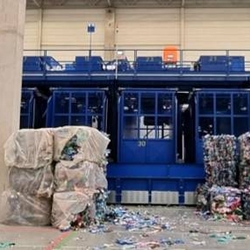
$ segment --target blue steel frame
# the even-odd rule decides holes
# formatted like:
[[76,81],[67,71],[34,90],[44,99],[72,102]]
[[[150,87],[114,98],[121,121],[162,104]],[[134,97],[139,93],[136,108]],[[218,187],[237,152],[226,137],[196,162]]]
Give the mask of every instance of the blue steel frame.
[[[176,159],[177,111],[176,98],[175,96],[176,90],[166,89],[126,89],[121,92],[121,96],[119,101],[118,128],[119,126],[118,141],[119,152],[118,159],[118,163],[122,163],[169,164],[175,163]],[[172,127],[167,129],[167,122],[169,122]],[[131,127],[127,122],[134,122]],[[149,122],[149,126],[144,124]],[[170,136],[166,134],[170,132]]]
[[21,101],[20,120],[20,127],[21,129],[26,128],[32,128],[34,125],[34,114],[35,102],[34,93],[34,89],[28,89],[24,88],[22,90],[21,97]]
[[209,134],[230,134],[238,136],[250,130],[250,90],[245,90],[213,89],[203,90],[205,89],[196,91],[195,96],[196,111],[195,126],[196,150],[196,161],[198,164],[203,163],[203,143],[202,139],[204,135]]
[[109,187],[107,188],[111,191],[115,191],[115,203],[121,203],[122,199],[122,191],[148,191],[148,200],[147,205],[152,203],[152,191],[169,192],[178,192],[178,200],[179,204],[185,204],[185,192],[194,192],[198,184],[204,183],[205,176],[204,169],[202,165],[194,164],[126,164],[118,163],[116,164],[108,164],[107,175]]
[[68,125],[79,125],[92,126],[102,131],[106,131],[106,123],[107,101],[105,90],[99,89],[84,89],[65,88],[61,89],[54,89],[52,95],[48,101],[47,115],[46,120],[46,127],[54,127]]
[[[232,51],[226,50],[178,50],[179,60],[174,64],[170,65],[162,59],[163,50],[140,50],[122,49],[130,54],[131,59],[124,58],[117,61],[115,57],[110,61],[105,61],[98,55],[102,54],[105,50],[92,50],[92,55],[91,59],[84,62],[78,62],[78,59],[89,58],[89,50],[73,51],[75,50],[66,51],[75,54],[75,60],[60,62],[53,57],[53,53],[66,54],[61,50],[27,51],[27,54],[40,54],[40,56],[24,56],[23,81],[26,86],[34,86],[34,81],[38,82],[42,85],[49,85],[55,87],[68,84],[69,82],[82,85],[88,83],[96,83],[105,85],[114,80],[118,79],[121,83],[132,82],[136,81],[138,83],[152,82],[157,83],[167,82],[173,87],[178,83],[189,87],[191,83],[199,82],[199,86],[205,86],[204,82],[209,82],[210,86],[217,86],[219,82],[225,86],[230,82],[238,86],[250,81],[250,63],[247,58],[250,52],[249,50],[236,50]],[[108,66],[113,65],[119,62],[118,70],[107,70]],[[159,55],[157,56],[140,56],[144,53],[148,55],[150,53]],[[195,53],[197,57],[195,60],[191,55]],[[194,66],[195,63],[200,66],[198,68]],[[95,60],[99,57],[99,61]]]

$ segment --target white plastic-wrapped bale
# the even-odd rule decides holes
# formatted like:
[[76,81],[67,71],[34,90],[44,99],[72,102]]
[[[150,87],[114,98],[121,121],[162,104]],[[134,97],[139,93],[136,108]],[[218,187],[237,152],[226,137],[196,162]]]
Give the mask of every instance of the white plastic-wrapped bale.
[[85,161],[76,163],[65,161],[61,161],[56,164],[55,169],[55,192],[61,192],[74,191],[78,189],[82,189],[89,188],[94,189],[103,188],[107,189],[107,180],[104,171],[103,167],[99,167],[96,163],[90,162]]
[[48,166],[36,169],[25,168],[11,167],[9,170],[9,186],[17,192],[21,192],[24,195],[42,197],[48,198],[52,196],[53,190],[54,178],[51,165]]
[[53,133],[51,129],[24,129],[13,133],[7,141],[4,146],[5,152],[5,162],[6,166],[10,167],[27,168],[33,169],[47,166],[51,164],[53,159]]
[[50,225],[52,201],[51,199],[43,198],[38,198],[34,196],[29,196],[25,194],[25,195],[14,190],[8,189],[2,193],[1,199],[0,222],[4,224],[13,225],[37,226],[43,226]]
[[85,161],[94,162],[100,165],[105,163],[106,159],[105,155],[108,145],[110,141],[108,137],[103,133],[94,128],[90,127],[83,126],[79,127],[69,126],[61,127],[54,130],[54,160],[57,161],[63,160],[76,162]]
[[[61,230],[66,230],[72,227],[72,224],[78,221],[77,223],[80,223],[79,218],[80,215],[82,225],[90,223],[94,219],[95,213],[95,207],[93,202],[93,198],[94,192],[89,191],[88,193],[80,192],[67,192],[55,193],[53,197],[53,201],[51,221],[53,226]],[[82,216],[84,214],[88,213],[88,218]]]

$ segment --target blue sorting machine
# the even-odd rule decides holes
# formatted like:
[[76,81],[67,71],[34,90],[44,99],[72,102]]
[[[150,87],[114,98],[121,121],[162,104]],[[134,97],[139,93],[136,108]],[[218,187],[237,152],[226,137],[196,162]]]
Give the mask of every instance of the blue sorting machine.
[[30,89],[24,88],[22,90],[21,97],[21,101],[20,120],[20,127],[21,129],[28,128],[33,128],[34,124],[34,116],[35,102],[34,93],[34,89]]
[[49,56],[26,56],[24,57],[23,58],[23,71],[26,72],[37,72],[37,73],[48,70],[60,70],[62,69],[62,65],[56,60],[53,57]]
[[229,134],[233,135],[238,136],[250,130],[250,94],[249,90],[239,90],[221,89],[223,90],[215,89],[212,90],[206,89],[195,91],[195,106],[196,112],[195,127],[196,149],[196,162],[201,164],[203,161],[203,148],[202,137],[208,134],[214,135],[219,134]]
[[207,55],[201,55],[196,62],[178,62],[170,66],[164,62],[162,56],[136,56],[134,60],[129,62],[127,58],[108,61],[104,61],[101,56],[76,56],[73,62],[62,64],[51,56],[27,56],[23,57],[23,70],[24,74],[41,73],[45,74],[50,73],[55,74],[57,72],[61,74],[73,74],[74,72],[77,74],[81,73],[86,74],[108,74],[113,71],[113,74],[115,74],[114,70],[118,64],[118,68],[117,73],[151,74],[153,73],[157,74],[169,74],[178,73],[195,74],[197,71],[201,73],[211,73],[218,74],[220,73],[245,74],[245,56]]
[[109,164],[108,171],[109,189],[111,190],[110,201],[115,203],[136,204],[194,204],[194,191],[198,183],[204,182],[204,173],[202,165],[192,164],[184,164],[178,163],[176,158],[177,150],[177,107],[176,90],[166,89],[126,89],[121,92],[118,107],[119,111],[118,115],[119,119],[118,132],[118,159],[117,163]]
[[82,125],[94,127],[102,131],[106,131],[106,116],[107,100],[106,95],[104,90],[98,89],[86,89],[64,88],[52,89],[52,94],[48,101],[46,124],[47,127],[53,127],[69,125]]
[[164,67],[164,66],[163,62],[162,57],[158,56],[159,57],[152,57],[138,56],[136,59],[135,64],[135,68],[137,72],[159,72],[163,71]]
[[243,72],[245,71],[245,60],[244,56],[200,56],[199,60],[196,62],[197,68],[195,68],[199,71],[204,72]]
[[119,163],[137,163],[141,164],[146,163],[154,163],[158,164],[173,163],[175,162],[176,150],[176,144],[175,140],[176,136],[176,105],[175,90],[164,90],[129,89],[122,91],[119,103]]

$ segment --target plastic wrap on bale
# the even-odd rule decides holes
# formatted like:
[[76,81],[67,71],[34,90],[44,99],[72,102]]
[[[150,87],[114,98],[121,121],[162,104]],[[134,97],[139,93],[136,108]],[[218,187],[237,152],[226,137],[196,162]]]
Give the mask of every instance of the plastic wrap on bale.
[[45,167],[34,169],[13,167],[9,168],[9,186],[17,192],[19,192],[25,195],[48,198],[52,196],[53,190],[54,178],[51,165]]
[[[61,230],[66,230],[70,229],[75,222],[79,220],[79,216],[82,216],[82,225],[86,225],[90,223],[94,220],[95,212],[95,208],[93,200],[94,192],[96,191],[88,190],[84,193],[82,189],[81,191],[71,192],[67,192],[55,193],[53,197],[53,201],[52,214],[51,221],[53,226]],[[82,214],[89,214],[89,218],[83,217]]]
[[65,126],[67,127],[61,127],[54,130],[54,160],[57,161],[63,160],[76,162],[85,161],[93,162],[97,164],[106,164],[105,156],[107,147],[110,141],[108,137],[103,133],[102,133],[96,129],[91,127],[87,127],[83,126],[79,127]]
[[24,129],[16,132],[11,135],[7,141],[4,146],[5,152],[5,162],[6,166],[10,167],[14,166],[20,168],[32,168],[30,169],[38,168],[50,165],[53,159],[53,131],[50,129]]
[[13,225],[37,226],[46,226],[50,224],[52,201],[51,199],[42,198],[34,197],[36,196],[31,196],[17,192],[14,190],[8,189],[2,193],[1,199],[0,222],[4,224]]
[[75,163],[65,161],[61,161],[56,164],[55,171],[55,191],[60,192],[75,191],[76,189],[83,188],[83,189],[88,188],[96,189],[101,188],[107,188],[107,180],[103,168],[98,166],[96,163],[88,162],[87,161]]

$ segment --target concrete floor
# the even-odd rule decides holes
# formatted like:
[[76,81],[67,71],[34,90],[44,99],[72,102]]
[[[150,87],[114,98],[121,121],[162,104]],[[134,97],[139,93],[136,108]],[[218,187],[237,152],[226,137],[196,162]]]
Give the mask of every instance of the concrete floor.
[[[11,249],[40,249],[44,250],[59,249],[76,249],[74,250],[101,249],[153,249],[144,245],[140,248],[136,248],[129,246],[124,246],[115,244],[116,238],[133,237],[138,242],[146,242],[155,241],[161,239],[182,240],[184,244],[178,244],[166,247],[155,247],[154,249],[193,250],[233,249],[242,250],[246,250],[250,249],[250,225],[248,222],[242,223],[235,223],[227,221],[206,221],[201,219],[194,213],[195,209],[179,207],[160,207],[129,207],[130,210],[148,211],[152,214],[164,217],[164,222],[169,223],[171,227],[171,230],[156,231],[155,229],[137,230],[131,232],[127,231],[121,226],[112,224],[108,226],[111,232],[93,234],[86,230],[63,232],[64,233],[50,227],[25,227],[0,225],[0,242],[14,242],[16,245]],[[245,236],[247,239],[230,239],[226,242],[222,243],[217,241],[217,238],[210,238],[211,234],[225,233],[230,231],[235,236]],[[196,233],[190,233],[190,230],[196,230]],[[106,246],[106,248],[99,248],[102,246]]]

